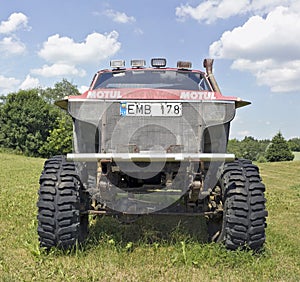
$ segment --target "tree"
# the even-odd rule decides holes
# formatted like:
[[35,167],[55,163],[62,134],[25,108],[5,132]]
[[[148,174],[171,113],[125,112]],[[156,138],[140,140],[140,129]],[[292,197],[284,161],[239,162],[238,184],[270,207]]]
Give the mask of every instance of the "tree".
[[64,155],[72,151],[72,121],[71,117],[66,114],[62,114],[61,117],[57,117],[56,125],[54,129],[50,131],[50,134],[45,143],[40,147],[39,152],[42,156],[48,157],[56,155],[60,155],[62,154]]
[[54,88],[41,89],[21,90],[18,92],[9,94],[6,96],[0,96],[0,146],[18,151],[29,156],[35,156],[48,157],[55,154],[64,154],[71,151],[72,147],[72,121],[66,112],[53,104],[55,100],[63,99],[66,96],[79,94],[76,86],[64,79],[63,81],[55,84]]
[[298,152],[300,152],[300,138],[293,138],[289,140],[288,141],[289,146],[291,150],[291,151]]
[[62,82],[59,82],[54,85],[54,88],[48,88],[41,91],[41,95],[46,101],[52,105],[52,111],[56,117],[56,121],[53,128],[49,128],[49,136],[42,145],[39,150],[40,155],[44,157],[48,157],[59,154],[64,154],[68,153],[72,151],[72,120],[70,116],[63,110],[52,104],[56,101],[62,99],[67,96],[80,94],[76,86],[69,82],[65,79],[63,79]]
[[258,141],[252,137],[250,136],[246,136],[242,141],[242,154],[243,158],[248,159],[254,161],[256,161],[259,155],[259,151],[260,147]]
[[40,156],[38,151],[40,147],[49,135],[49,128],[53,127],[57,116],[51,111],[51,106],[41,97],[40,97],[38,89],[32,89],[30,90],[21,90],[16,93],[12,93],[6,96],[3,103],[0,104],[0,146],[22,152],[23,153],[29,156]]
[[294,160],[294,156],[292,152],[289,147],[288,143],[284,138],[280,131],[272,138],[271,143],[268,147],[266,153],[266,159],[271,162],[288,161]]
[[267,147],[270,142],[269,140],[258,140],[250,136],[246,136],[243,140],[240,141],[236,139],[229,140],[228,145],[228,152],[233,153],[238,158],[242,158],[249,159],[253,161],[260,161],[265,160],[265,152]]
[[45,89],[40,89],[40,94],[49,104],[53,104],[55,101],[60,100],[67,96],[74,95],[78,95],[80,94],[76,86],[71,83],[68,80],[64,79],[60,82],[55,83],[54,88],[49,87]]
[[241,141],[239,141],[239,140],[235,138],[236,139],[232,139],[228,141],[227,150],[230,153],[234,154],[236,158],[242,158],[242,150]]

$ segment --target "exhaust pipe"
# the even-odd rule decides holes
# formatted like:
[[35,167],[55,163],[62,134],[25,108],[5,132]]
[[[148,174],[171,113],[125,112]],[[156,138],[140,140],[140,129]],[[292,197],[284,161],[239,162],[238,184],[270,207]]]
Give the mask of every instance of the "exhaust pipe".
[[206,58],[205,60],[204,58],[203,65],[205,69],[206,67],[206,71],[208,79],[212,87],[215,92],[221,93],[220,89],[212,72],[212,70],[214,59],[212,59]]

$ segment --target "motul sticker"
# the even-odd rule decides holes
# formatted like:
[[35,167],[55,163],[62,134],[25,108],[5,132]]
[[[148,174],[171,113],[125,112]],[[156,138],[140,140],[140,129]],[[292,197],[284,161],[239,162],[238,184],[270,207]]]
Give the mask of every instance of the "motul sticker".
[[202,92],[190,91],[184,91],[186,92],[181,92],[180,97],[180,99],[185,100],[213,100],[217,99],[214,92],[200,91]]
[[97,91],[93,90],[95,91],[89,91],[87,95],[87,98],[90,99],[117,99],[122,97],[120,91],[112,90],[101,90]]
[[[113,99],[111,100],[118,99],[137,99],[141,100],[146,99],[154,100],[155,99],[162,100],[166,99],[167,100],[219,100],[224,99],[226,100],[231,99],[235,99],[235,97],[224,97],[219,93],[207,91],[192,91],[172,90],[150,89],[128,89],[114,90],[98,89],[88,91],[85,98],[90,99]],[[78,99],[78,96],[75,98]]]

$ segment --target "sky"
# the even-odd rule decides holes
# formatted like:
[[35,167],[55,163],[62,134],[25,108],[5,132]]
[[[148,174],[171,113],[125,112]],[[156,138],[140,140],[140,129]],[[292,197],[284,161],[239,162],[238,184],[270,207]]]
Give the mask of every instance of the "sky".
[[300,136],[300,1],[296,0],[145,0],[16,0],[0,0],[0,94],[6,94],[20,90],[38,87],[53,87],[55,83],[66,79],[76,85],[81,92],[87,89],[94,75],[98,70],[108,68],[111,59],[124,59],[129,67],[130,59],[145,59],[148,66],[152,57],[166,57],[168,67],[176,67],[177,60],[184,60],[193,62],[193,68],[203,70],[203,58],[214,58],[214,74],[223,95],[240,97],[253,103],[249,106],[238,109],[234,120],[231,125],[230,138],[243,139],[246,135],[259,139],[270,139],[280,131],[286,139]]

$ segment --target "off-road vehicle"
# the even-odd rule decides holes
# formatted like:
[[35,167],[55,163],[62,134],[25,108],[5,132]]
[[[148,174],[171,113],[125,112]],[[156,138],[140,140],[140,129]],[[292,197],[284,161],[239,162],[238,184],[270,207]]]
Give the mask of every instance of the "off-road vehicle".
[[54,156],[46,161],[40,178],[38,206],[38,231],[40,246],[48,249],[52,247],[71,248],[84,241],[88,233],[89,215],[109,215],[114,216],[125,222],[132,222],[138,217],[148,215],[156,216],[162,215],[175,216],[180,215],[195,216],[204,215],[207,219],[208,232],[210,240],[224,243],[228,249],[249,248],[257,250],[264,245],[267,212],[265,208],[265,187],[261,180],[258,167],[247,160],[236,159],[234,155],[227,152],[230,123],[234,118],[236,109],[251,104],[236,97],[223,96],[212,72],[213,59],[205,59],[203,64],[206,71],[193,70],[190,62],[179,61],[176,68],[167,68],[165,58],[156,58],[151,60],[151,67],[145,67],[145,60],[131,60],[131,66],[126,68],[123,60],[111,61],[110,68],[97,72],[92,81],[89,90],[79,96],[70,96],[56,103],[60,108],[67,110],[73,119],[74,151],[66,156]]

